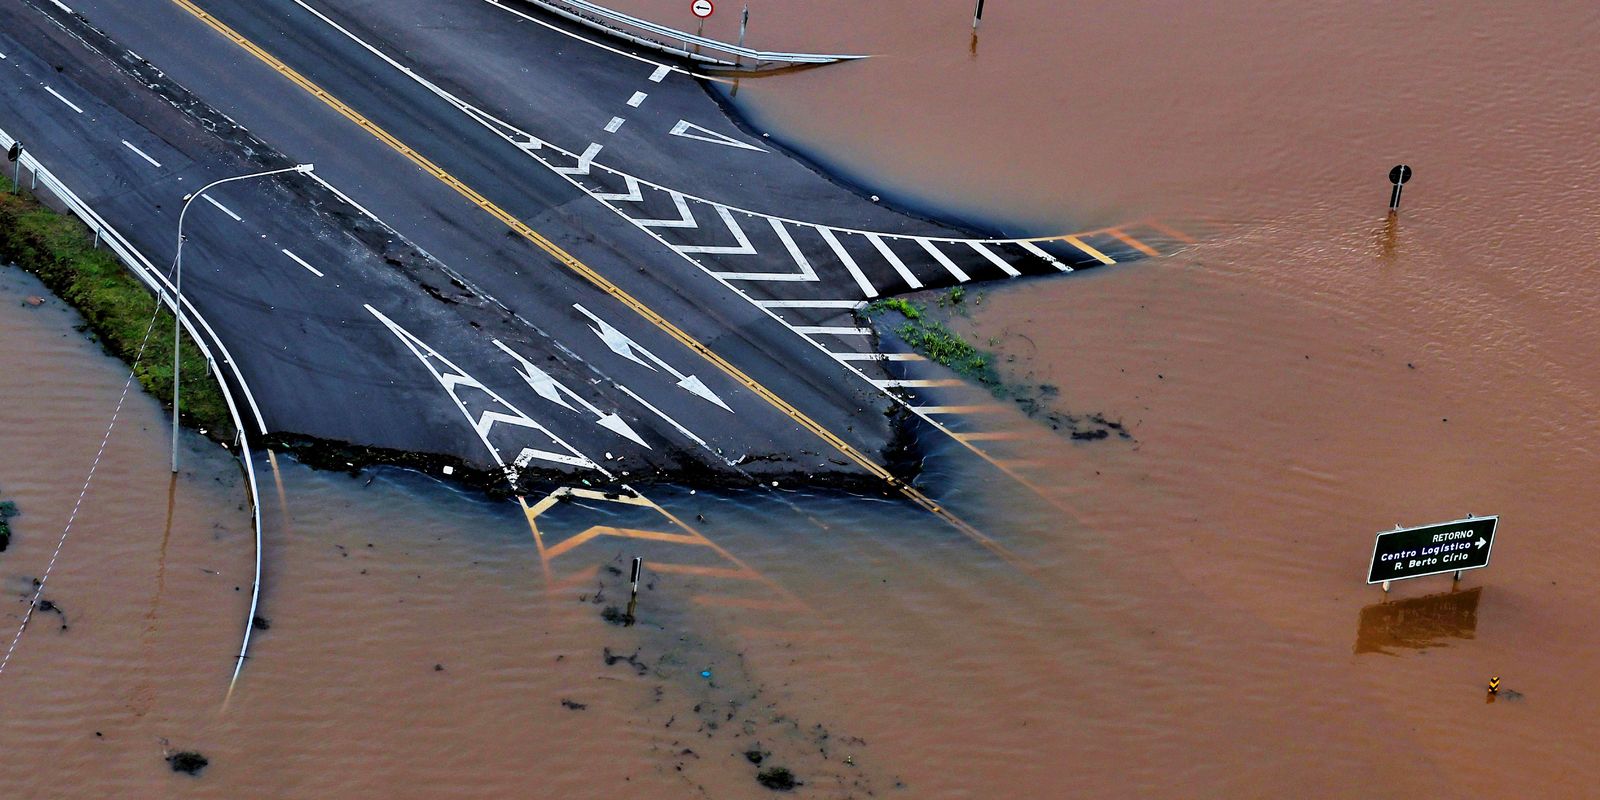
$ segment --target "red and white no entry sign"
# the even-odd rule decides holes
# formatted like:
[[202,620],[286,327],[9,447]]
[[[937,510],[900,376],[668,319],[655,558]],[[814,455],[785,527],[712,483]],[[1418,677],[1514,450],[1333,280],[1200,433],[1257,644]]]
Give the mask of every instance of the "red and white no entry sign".
[[713,15],[714,7],[712,0],[694,0],[691,4],[691,11],[697,18],[704,19]]

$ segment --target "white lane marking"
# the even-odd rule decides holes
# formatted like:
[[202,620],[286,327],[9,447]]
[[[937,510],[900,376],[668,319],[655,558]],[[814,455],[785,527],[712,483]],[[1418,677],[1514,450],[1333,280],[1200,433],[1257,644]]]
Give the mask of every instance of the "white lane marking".
[[514,359],[519,365],[518,371],[531,388],[543,398],[572,411],[578,411],[566,399],[575,401],[596,418],[597,424],[648,449],[653,449],[616,413],[607,414],[514,351],[499,340],[494,340],[493,344]]
[[658,65],[649,78],[651,82],[659,83],[671,72],[671,68],[665,65]]
[[851,300],[755,300],[756,304],[768,308],[784,308],[853,309],[861,305],[863,301]]
[[590,143],[584,152],[579,157],[575,167],[550,167],[555,171],[563,174],[574,175],[585,175],[589,174],[592,161],[604,147],[597,143]]
[[158,168],[162,167],[161,163],[123,138],[122,144],[151,164]]
[[803,334],[844,335],[856,335],[869,336],[874,333],[871,329],[865,328],[845,326],[790,326],[795,332]]
[[208,195],[202,195],[203,199],[236,221],[242,221],[241,217],[230,209]]
[[1021,273],[981,243],[974,241],[968,241],[967,244],[973,249],[999,268],[1008,275],[1012,277],[1018,277]]
[[851,256],[842,246],[831,229],[819,226],[813,226],[833,250],[851,276],[867,297],[877,297],[879,293],[867,279]]
[[1073,268],[1069,266],[1052,255],[1030,242],[1023,241],[1018,243],[1022,248],[1035,255],[1063,272],[1072,272]]
[[963,381],[956,379],[896,379],[876,380],[870,382],[881,388],[925,388],[958,386],[963,385]]
[[960,282],[968,282],[971,278],[947,256],[935,246],[931,240],[923,238],[914,239],[939,263]]
[[635,91],[627,102],[628,106],[638,108],[648,96],[645,92],[639,91]]
[[741,255],[753,255],[758,253],[740,226],[739,227],[725,206],[715,206],[716,210],[727,226],[737,242],[737,246],[715,246],[689,245],[673,246],[679,253],[695,253]]
[[925,357],[912,353],[887,353],[889,354],[871,352],[863,353],[838,353],[830,351],[830,355],[841,361],[925,361]]
[[608,133],[615,133],[624,124],[625,120],[621,117],[613,116],[607,124],[604,129]]
[[2,52],[0,52],[0,60],[6,60],[7,58],[6,54]]
[[323,273],[287,249],[282,249],[281,252],[295,262],[311,272],[319,278],[325,277]]
[[[425,343],[368,304],[364,308],[381,321],[423,365],[452,399],[455,405],[467,419],[495,462],[503,468],[515,469],[514,465],[507,465],[499,450],[490,440],[489,435],[497,422],[537,430],[569,455],[524,447],[517,459],[539,458],[550,462],[597,470],[609,479],[611,474],[539,423],[529,417]],[[463,387],[476,390],[486,395],[493,405],[475,419],[457,392]],[[507,476],[514,486],[516,477],[514,472]]]
[[46,90],[64,104],[71,108],[77,113],[82,114],[84,110],[59,93],[52,87],[45,85]]
[[731,147],[766,153],[765,149],[739,141],[723,134],[703,127],[699,125],[680,119],[669,132],[670,135]]
[[908,284],[912,289],[919,289],[923,287],[922,283],[907,267],[879,236],[875,234],[868,234],[867,238],[896,271]]
[[680,215],[679,219],[668,219],[632,220],[638,225],[646,227],[687,228],[697,228],[698,224],[695,220],[684,196],[680,193],[668,190],[668,193],[671,197]]
[[610,349],[636,363],[655,370],[637,356],[642,355],[658,366],[679,379],[676,385],[732,413],[732,409],[696,376],[683,373],[606,322],[579,304],[572,306],[599,326],[590,328]]
[[668,423],[682,434],[704,448],[711,449],[707,442],[634,392],[626,386],[619,383],[615,385],[623,392]]

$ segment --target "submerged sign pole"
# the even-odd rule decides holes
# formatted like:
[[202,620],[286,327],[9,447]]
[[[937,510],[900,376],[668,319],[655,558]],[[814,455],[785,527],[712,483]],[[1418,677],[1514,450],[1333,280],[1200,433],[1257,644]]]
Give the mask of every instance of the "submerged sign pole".
[[973,23],[973,30],[976,31],[980,25],[984,7],[985,0],[977,0],[976,5]]
[[1464,519],[1409,528],[1377,533],[1367,581],[1368,585],[1381,583],[1386,593],[1392,581],[1454,572],[1454,580],[1459,580],[1462,572],[1488,566],[1499,516],[1477,517],[1469,515]]
[[1412,169],[1407,165],[1401,164],[1393,167],[1388,175],[1393,186],[1390,203],[1390,212],[1396,212],[1399,208],[1403,185],[1412,177]]

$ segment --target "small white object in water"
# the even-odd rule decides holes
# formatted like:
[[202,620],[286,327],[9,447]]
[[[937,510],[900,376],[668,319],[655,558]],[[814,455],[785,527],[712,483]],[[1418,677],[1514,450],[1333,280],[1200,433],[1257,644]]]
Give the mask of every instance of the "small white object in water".
[[449,475],[453,475],[454,471],[454,467],[447,465],[442,468],[443,473],[448,476]]

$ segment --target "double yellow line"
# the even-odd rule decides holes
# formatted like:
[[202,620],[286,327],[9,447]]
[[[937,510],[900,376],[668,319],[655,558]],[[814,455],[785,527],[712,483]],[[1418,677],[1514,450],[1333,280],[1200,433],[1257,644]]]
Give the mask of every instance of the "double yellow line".
[[996,554],[1018,566],[1023,564],[999,544],[891,473],[731,363],[551,241],[303,75],[226,25],[190,0],[170,0],[178,6],[412,162],[597,287],[694,352],[841,453],[846,458],[882,480],[921,507],[934,514]]

